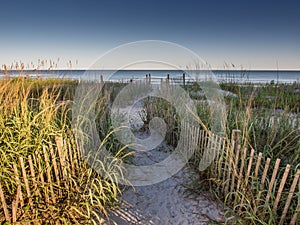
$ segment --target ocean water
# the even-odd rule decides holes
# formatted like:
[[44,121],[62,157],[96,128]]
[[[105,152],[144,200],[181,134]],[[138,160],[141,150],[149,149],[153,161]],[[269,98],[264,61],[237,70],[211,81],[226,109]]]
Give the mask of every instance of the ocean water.
[[[150,74],[153,81],[165,78],[169,75],[170,79],[178,80],[182,78],[183,74],[185,74],[186,80],[191,81],[198,79],[199,80],[203,80],[211,78],[216,81],[223,82],[254,83],[268,83],[272,82],[279,83],[292,83],[296,82],[300,83],[300,71],[257,70],[246,71],[238,70],[223,70],[201,71],[164,70],[119,70],[117,71],[109,70],[50,70],[52,71],[44,70],[36,71],[28,70],[22,72],[23,76],[25,74],[30,77],[37,77],[51,78],[55,77],[71,79],[86,80],[100,80],[101,75],[104,80],[119,81],[137,80],[146,78],[146,74]],[[9,71],[9,76],[19,76],[20,72],[18,71]],[[3,71],[0,72],[0,77],[5,77]]]

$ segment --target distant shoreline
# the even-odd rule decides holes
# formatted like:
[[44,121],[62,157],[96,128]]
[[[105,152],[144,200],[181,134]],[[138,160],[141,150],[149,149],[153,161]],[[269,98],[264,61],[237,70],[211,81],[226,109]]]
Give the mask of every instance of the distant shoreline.
[[0,70],[0,78],[7,76],[15,77],[22,76],[34,78],[40,77],[43,78],[62,78],[76,80],[81,80],[96,81],[102,79],[105,81],[122,82],[132,80],[138,80],[145,79],[147,75],[151,74],[151,79],[165,79],[168,75],[171,80],[181,80],[184,73],[185,75],[186,81],[205,80],[213,78],[216,82],[237,83],[300,83],[300,70],[72,70],[60,70],[56,69],[46,70],[39,70]]

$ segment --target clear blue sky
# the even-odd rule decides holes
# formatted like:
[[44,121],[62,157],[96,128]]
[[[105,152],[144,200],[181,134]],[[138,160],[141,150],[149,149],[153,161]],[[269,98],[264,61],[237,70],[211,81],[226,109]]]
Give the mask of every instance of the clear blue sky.
[[26,63],[39,59],[56,59],[60,56],[63,68],[69,59],[74,61],[78,59],[78,67],[84,68],[88,66],[99,56],[112,48],[128,42],[149,39],[161,40],[174,42],[191,49],[215,68],[222,68],[224,62],[231,63],[253,69],[276,69],[276,61],[280,69],[300,69],[300,1],[273,1],[263,0],[239,1],[221,0],[191,1],[123,0],[89,0],[60,0],[35,1],[31,0],[5,0],[1,2],[0,25],[0,64],[10,64],[14,61],[22,61]]

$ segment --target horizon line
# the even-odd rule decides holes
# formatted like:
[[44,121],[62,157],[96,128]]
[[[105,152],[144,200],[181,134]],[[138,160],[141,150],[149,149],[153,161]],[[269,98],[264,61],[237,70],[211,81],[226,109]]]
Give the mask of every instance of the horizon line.
[[[120,71],[246,71],[244,72],[251,71],[300,71],[300,68],[296,69],[280,69],[276,68],[270,69],[272,68],[264,69],[255,69],[239,68],[223,69],[217,68],[203,69],[199,69],[195,70],[187,69],[157,68],[139,68],[125,69],[105,68],[106,69],[95,68],[91,69],[87,68],[56,68],[54,69],[8,69],[5,71],[20,71],[18,72],[27,71],[55,71],[115,71],[113,70]],[[4,72],[5,70],[0,68],[0,72]]]

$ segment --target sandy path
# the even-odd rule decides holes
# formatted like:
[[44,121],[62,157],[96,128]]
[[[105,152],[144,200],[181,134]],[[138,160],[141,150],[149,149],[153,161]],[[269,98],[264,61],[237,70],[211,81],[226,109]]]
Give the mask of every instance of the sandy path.
[[[124,191],[120,203],[115,210],[109,212],[109,219],[102,224],[116,224],[121,225],[138,224],[149,225],[153,224],[158,225],[178,224],[183,225],[196,225],[212,224],[219,224],[224,222],[224,209],[221,204],[211,200],[212,194],[208,192],[194,193],[188,192],[184,185],[188,183],[191,176],[195,177],[198,174],[186,165],[183,169],[173,176],[159,183],[146,186],[131,187],[127,186]],[[163,142],[152,151],[136,151],[132,162],[136,165],[150,165],[159,162],[168,157],[171,153],[172,147]],[[130,124],[126,124],[137,130],[144,124],[139,117],[139,111],[142,110],[142,104],[140,102],[131,107],[120,109],[120,112],[130,114]],[[139,132],[134,135],[139,138],[146,138],[148,134]]]
[[[180,172],[164,181],[153,185],[136,187],[126,187],[121,199],[121,202],[115,210],[110,212],[109,221],[106,221],[105,224],[157,224],[161,225],[174,224],[182,225],[187,224],[212,224],[211,222],[218,224],[224,222],[224,210],[221,204],[211,200],[211,194],[207,192],[204,192],[200,194],[190,193],[183,185],[188,182],[188,177],[197,175],[187,166],[180,171]],[[135,164],[140,165],[151,164],[159,161],[167,157],[170,153],[171,147],[163,143],[160,146],[153,150],[148,152],[137,152],[134,159]]]

